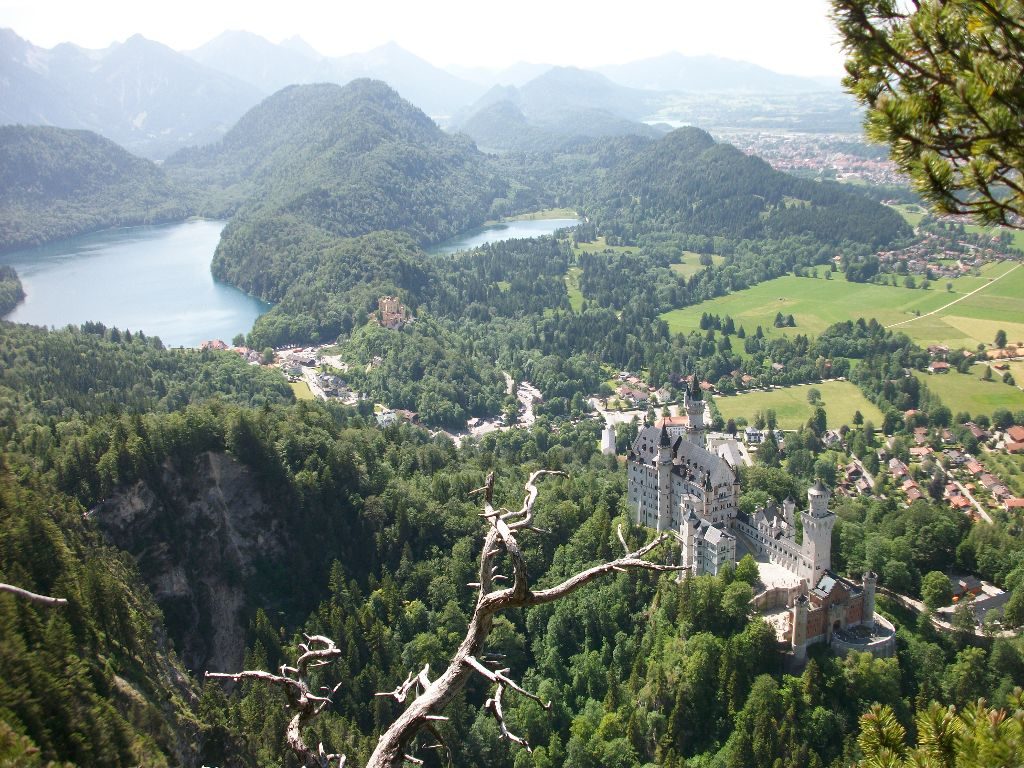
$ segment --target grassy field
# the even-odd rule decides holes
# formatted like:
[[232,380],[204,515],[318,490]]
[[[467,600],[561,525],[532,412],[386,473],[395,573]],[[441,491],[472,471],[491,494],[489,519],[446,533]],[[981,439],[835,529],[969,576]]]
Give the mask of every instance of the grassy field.
[[[698,329],[702,313],[732,316],[737,326],[742,325],[749,334],[760,324],[767,335],[783,334],[788,335],[803,334],[816,335],[834,323],[863,316],[874,317],[887,324],[909,319],[917,309],[923,313],[936,309],[956,297],[956,285],[952,296],[944,291],[850,283],[837,273],[831,280],[787,276],[768,281],[747,289],[662,315],[673,333]],[[778,312],[795,315],[796,328],[774,329],[774,318]]]
[[[673,272],[683,278],[688,278],[706,268],[699,263],[700,254],[689,251],[683,251],[681,263],[674,264],[670,265]],[[724,256],[716,255],[712,255],[712,261],[714,266],[720,266],[725,260]]]
[[900,214],[911,227],[916,227],[927,212],[925,208],[916,204],[896,204],[890,206]]
[[545,220],[549,219],[576,218],[579,213],[573,209],[563,208],[551,208],[510,217],[503,219],[503,221]]
[[1012,455],[996,452],[986,453],[983,460],[985,465],[1006,483],[1018,497],[1024,497],[1024,456],[1018,454]]
[[569,302],[573,311],[577,313],[581,311],[584,298],[579,286],[579,282],[582,272],[582,268],[578,267],[570,267],[565,276],[565,280]]
[[314,395],[310,390],[308,384],[304,381],[299,381],[297,382],[290,382],[289,384],[297,400],[314,400]]
[[[813,337],[835,322],[862,317],[875,318],[886,326],[910,320],[896,328],[924,346],[935,343],[974,348],[980,343],[991,343],[998,329],[1005,329],[1010,341],[1024,340],[1024,268],[1012,263],[996,263],[986,266],[979,277],[965,276],[952,280],[952,291],[946,291],[944,282],[933,284],[929,290],[848,282],[840,274],[831,280],[787,276],[774,279],[745,290],[662,315],[673,333],[698,329],[702,313],[729,315],[749,333],[760,324],[767,335],[804,333]],[[774,329],[774,319],[777,312],[794,315],[796,328]],[[979,288],[983,290],[973,295],[967,295]],[[958,298],[963,299],[944,309]]]
[[954,371],[947,374],[929,374],[925,372],[914,372],[928,387],[954,414],[960,411],[967,411],[973,415],[988,414],[999,408],[1004,408],[1014,411],[1024,408],[1024,392],[1016,387],[1005,384],[998,380],[1000,373],[993,370],[994,380],[988,382],[980,380],[985,368],[983,363],[971,367],[970,373],[960,374]]
[[924,346],[935,343],[972,348],[981,343],[991,344],[998,329],[1005,330],[1010,341],[1024,341],[1024,268],[1014,263],[989,264],[981,278],[967,277],[959,278],[954,284],[957,288],[961,285],[969,289],[972,284],[964,281],[972,281],[975,287],[989,278],[1005,276],[977,293],[930,316],[919,318],[897,328]]
[[883,418],[877,407],[865,398],[855,385],[847,381],[831,381],[818,384],[744,393],[728,397],[715,397],[715,403],[725,419],[744,417],[750,422],[757,411],[775,410],[780,429],[795,429],[806,423],[813,413],[814,407],[808,402],[807,393],[812,387],[819,390],[828,418],[829,428],[837,428],[844,424],[852,425],[854,412],[859,410],[865,419],[873,421],[876,426],[880,426]]
[[600,253],[609,250],[615,252],[631,252],[637,249],[632,246],[611,246],[607,245],[604,236],[598,236],[594,242],[584,243],[579,243],[573,246],[575,254],[586,253]]

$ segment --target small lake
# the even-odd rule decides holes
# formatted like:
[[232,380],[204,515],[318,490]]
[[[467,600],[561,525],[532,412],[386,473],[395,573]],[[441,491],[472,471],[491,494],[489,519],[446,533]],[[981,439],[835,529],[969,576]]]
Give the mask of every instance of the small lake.
[[429,252],[435,254],[453,253],[459,251],[468,250],[490,242],[499,242],[504,240],[534,238],[553,234],[557,230],[578,225],[580,220],[573,218],[518,220],[505,222],[470,231],[432,247]]
[[210,271],[211,260],[226,221],[190,221],[177,224],[133,227],[89,234],[31,249],[0,255],[0,263],[12,265],[17,271],[27,298],[4,319],[15,322],[58,327],[92,321],[160,337],[167,346],[197,346],[206,339],[221,339],[229,343],[234,335],[249,332],[254,322],[270,306],[233,287],[214,281]]

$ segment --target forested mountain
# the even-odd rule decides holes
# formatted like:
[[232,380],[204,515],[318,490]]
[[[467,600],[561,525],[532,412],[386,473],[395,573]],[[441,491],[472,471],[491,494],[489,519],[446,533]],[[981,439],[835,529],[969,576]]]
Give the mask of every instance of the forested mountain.
[[137,35],[100,51],[85,50],[66,42],[50,50],[34,46],[8,29],[0,33],[0,124],[43,124],[95,131],[144,156],[159,160],[184,145],[214,141],[263,95],[258,89],[208,68],[160,44]]
[[328,79],[322,56],[313,51],[296,46],[277,45],[256,34],[240,30],[230,30],[222,33],[196,49],[187,51],[186,55],[203,65],[247,83],[265,93],[273,93],[289,85],[324,82]]
[[659,97],[655,94],[615,84],[601,74],[573,67],[553,67],[519,87],[508,85],[495,86],[465,111],[465,115],[470,116],[499,101],[510,101],[518,107],[529,120],[546,121],[566,113],[596,111],[631,120],[638,120],[653,112]]
[[214,274],[270,301],[279,299],[283,285],[267,286],[267,275],[288,271],[294,281],[334,238],[358,236],[377,230],[399,230],[424,243],[439,241],[483,222],[494,199],[505,194],[507,184],[468,139],[446,135],[424,114],[379,81],[356,80],[346,86],[322,85],[297,86],[284,89],[247,114],[219,144],[180,153],[167,161],[167,168],[175,178],[210,189],[206,210],[219,213],[238,209],[224,232],[214,262]]
[[190,208],[185,195],[150,161],[134,156],[113,142],[89,131],[36,126],[0,126],[0,250],[32,245],[106,227],[179,220],[188,215]]
[[[53,332],[3,325],[3,454],[0,476],[0,570],[6,581],[70,600],[66,609],[47,608],[0,593],[0,749],[13,766],[71,760],[82,765],[290,765],[282,734],[291,715],[279,690],[246,683],[229,691],[198,677],[214,664],[274,671],[292,659],[303,632],[335,639],[339,658],[316,671],[315,685],[341,686],[309,736],[363,765],[379,734],[404,708],[375,693],[391,690],[424,664],[437,676],[462,638],[478,592],[472,586],[485,525],[474,490],[495,473],[495,504],[518,505],[525,474],[537,467],[561,468],[569,476],[544,480],[535,509],[536,532],[522,535],[533,583],[543,587],[622,552],[615,530],[634,546],[650,534],[629,523],[623,471],[597,452],[597,425],[588,421],[492,434],[462,447],[411,426],[369,427],[368,413],[322,403],[273,404],[245,407],[252,378],[218,384],[225,397],[144,410],[159,399],[154,381],[138,381],[135,402],[93,401],[85,393],[106,387],[104,376],[141,354],[183,388],[207,378],[200,370],[231,360],[231,353],[162,351],[150,340],[99,327]],[[747,566],[678,582],[673,575],[615,573],[558,602],[497,618],[486,650],[551,708],[517,696],[503,702],[509,728],[528,739],[533,752],[505,742],[483,703],[493,691],[475,681],[458,695],[436,728],[446,747],[440,755],[415,744],[426,765],[488,768],[702,764],[758,768],[848,765],[857,760],[857,719],[874,701],[889,705],[904,724],[930,699],[962,708],[982,695],[1001,707],[1024,677],[1024,654],[1017,638],[994,638],[987,650],[916,624],[898,611],[898,657],[883,660],[855,654],[840,660],[819,644],[801,676],[783,675],[773,630],[750,611],[753,571]],[[834,566],[848,574],[901,559],[921,568],[973,553],[978,539],[960,515],[923,500],[906,509],[890,499],[842,501],[832,553]],[[741,505],[797,493],[802,482],[782,469],[762,465],[743,470]],[[48,392],[44,381],[84,359],[95,361],[72,383],[81,400]],[[1013,537],[987,526],[986,539],[1020,553]],[[865,341],[853,325],[832,330],[836,342]],[[507,261],[508,250],[485,255],[487,272]],[[804,430],[787,438],[794,446],[810,438]],[[888,347],[904,343],[878,330]]]
[[22,285],[14,268],[7,265],[0,265],[0,317],[4,316],[16,307],[23,299],[25,295]]
[[385,81],[402,96],[429,114],[443,116],[463,107],[479,96],[483,87],[438,68],[392,42],[367,51],[338,57],[322,56],[300,40],[292,40],[290,44],[276,45],[259,36],[245,32],[233,31],[224,33],[187,54],[198,62],[250,84],[266,92],[274,92],[287,85],[325,82],[343,85],[355,79],[368,78]]
[[774,170],[760,158],[745,155],[730,145],[716,142],[705,132],[696,128],[682,128],[646,146],[609,169],[602,183],[593,189],[593,215],[605,232],[631,242],[642,234],[673,232],[754,239],[809,235],[820,242],[836,245],[846,241],[873,249],[910,235],[910,229],[898,214],[839,184],[821,184],[798,179]]
[[482,108],[459,125],[459,131],[471,137],[482,150],[528,152],[550,152],[570,149],[586,138],[635,134],[654,138],[663,132],[648,125],[617,116],[608,111],[596,109],[567,109],[561,112],[551,112],[542,119],[530,121],[513,101],[501,100]]

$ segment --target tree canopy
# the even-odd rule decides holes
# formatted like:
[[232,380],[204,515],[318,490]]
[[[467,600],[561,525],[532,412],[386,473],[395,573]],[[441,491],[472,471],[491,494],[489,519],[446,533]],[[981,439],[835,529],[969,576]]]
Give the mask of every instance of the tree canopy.
[[1024,111],[1024,93],[1019,86],[1024,77],[1024,4],[1019,0],[915,0],[909,3],[892,0],[832,0],[832,12],[848,55],[846,86],[868,109],[865,129],[870,138],[890,146],[892,159],[911,179],[916,190],[942,212],[969,215],[982,222],[1024,227],[1024,124],[1019,117]]

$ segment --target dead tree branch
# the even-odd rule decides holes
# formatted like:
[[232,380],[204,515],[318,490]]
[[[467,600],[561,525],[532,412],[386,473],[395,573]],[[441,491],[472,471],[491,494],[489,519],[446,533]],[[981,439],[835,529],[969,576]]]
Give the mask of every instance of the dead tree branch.
[[[550,588],[535,591],[530,584],[526,561],[516,537],[519,531],[533,530],[533,511],[538,493],[536,482],[541,476],[562,473],[542,470],[533,473],[525,485],[527,493],[521,508],[515,511],[493,508],[494,475],[489,473],[485,486],[478,491],[484,493],[484,518],[488,524],[480,561],[477,602],[464,639],[444,673],[420,694],[381,737],[368,762],[367,768],[399,768],[405,760],[409,747],[418,731],[443,711],[473,675],[479,675],[495,686],[495,693],[484,706],[496,718],[503,737],[529,748],[528,742],[508,730],[502,707],[502,695],[509,688],[545,706],[550,706],[506,676],[509,670],[491,670],[479,660],[496,615],[512,608],[533,606],[551,602],[567,595],[605,574],[630,570],[679,571],[680,567],[659,564],[643,559],[668,539],[664,534],[634,551],[628,551],[624,537],[619,536],[627,552],[623,557],[591,567]],[[498,588],[500,559],[511,567],[511,585]]]
[[[433,724],[446,719],[442,713],[473,676],[480,676],[495,688],[483,707],[496,719],[503,738],[529,749],[531,745],[508,729],[503,708],[503,697],[508,688],[549,710],[551,706],[507,676],[510,669],[493,669],[483,664],[485,644],[493,627],[494,617],[507,610],[552,603],[606,574],[636,570],[674,573],[683,567],[656,563],[644,558],[670,538],[666,533],[631,552],[621,529],[617,532],[625,553],[623,557],[588,568],[549,588],[534,590],[530,583],[527,563],[516,536],[521,531],[541,532],[533,524],[534,506],[538,496],[537,480],[544,475],[565,475],[560,472],[542,470],[534,472],[524,486],[527,492],[521,507],[515,511],[493,507],[494,473],[489,474],[483,487],[474,492],[484,494],[484,517],[487,527],[479,564],[479,581],[470,585],[477,589],[476,605],[463,640],[447,668],[436,680],[430,681],[428,665],[416,674],[411,673],[393,691],[376,693],[409,706],[380,737],[366,768],[400,768],[404,763],[423,764],[411,752],[414,741],[421,730],[430,733],[439,743],[430,747],[448,749]],[[331,694],[320,696],[311,694],[306,677],[309,667],[329,662],[341,653],[330,639],[316,635],[306,639],[295,667],[282,666],[280,675],[259,671],[245,671],[235,674],[207,673],[208,677],[237,680],[257,679],[282,688],[296,714],[288,725],[287,742],[307,767],[328,768],[332,759],[343,765],[344,755],[325,755],[322,744],[317,752],[305,745],[301,731],[331,703]],[[499,572],[507,568],[511,575]]]
[[341,683],[325,695],[314,694],[310,689],[308,679],[308,670],[329,663],[343,654],[332,639],[319,635],[305,636],[305,642],[298,645],[301,652],[294,667],[282,664],[279,675],[257,670],[248,670],[237,673],[224,673],[206,672],[207,678],[232,680],[236,682],[248,679],[259,680],[283,689],[289,705],[296,713],[287,726],[286,739],[289,746],[307,768],[343,768],[346,757],[341,754],[328,754],[320,743],[315,751],[305,741],[301,732],[329,706]]
[[6,583],[0,583],[0,591],[4,591],[25,599],[44,605],[52,607],[62,607],[67,605],[68,601],[63,598],[57,598],[32,592]]

